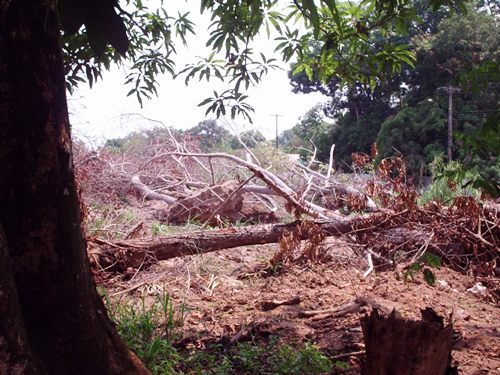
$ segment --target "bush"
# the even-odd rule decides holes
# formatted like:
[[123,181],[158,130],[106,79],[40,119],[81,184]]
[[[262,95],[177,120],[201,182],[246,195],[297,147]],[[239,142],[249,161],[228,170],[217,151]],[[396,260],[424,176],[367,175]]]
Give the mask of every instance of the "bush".
[[452,202],[453,198],[460,196],[472,196],[478,199],[481,195],[479,189],[472,187],[475,181],[480,178],[480,174],[474,169],[467,169],[462,165],[456,161],[446,164],[443,159],[442,154],[435,157],[434,161],[430,164],[433,178],[433,182],[420,198],[418,203],[423,204],[434,201],[444,204],[448,204]]

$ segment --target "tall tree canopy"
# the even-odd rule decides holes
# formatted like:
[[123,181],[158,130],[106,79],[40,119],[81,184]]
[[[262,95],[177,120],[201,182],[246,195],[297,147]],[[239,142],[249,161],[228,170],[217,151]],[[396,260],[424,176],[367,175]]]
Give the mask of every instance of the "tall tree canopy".
[[[131,63],[127,82],[139,100],[156,92],[156,75],[166,72],[174,73],[175,36],[184,42],[193,29],[187,14],[171,15],[167,1],[152,11],[140,0],[2,0],[0,6],[0,181],[0,372],[34,374],[139,374],[148,372],[119,338],[95,289],[89,268],[74,176],[65,88],[86,79],[90,84],[114,63]],[[277,49],[285,60],[298,57],[298,70],[310,73],[313,66],[322,80],[339,76],[343,83],[358,81],[373,84],[378,76],[397,71],[404,61],[410,63],[412,58],[406,47],[385,43],[373,49],[369,36],[376,31],[387,34],[403,32],[415,15],[412,0],[365,0],[357,3],[307,0],[295,1],[281,14],[277,1],[266,0],[230,1],[202,0],[201,9],[213,16],[208,43],[214,53],[186,70],[186,79],[195,76],[228,80],[233,85],[231,89],[206,101],[209,110],[222,115],[229,107],[231,115],[249,114],[242,89],[260,80],[273,61],[253,52],[250,41],[262,30],[273,29],[279,33]],[[460,4],[461,0],[430,0],[432,6]],[[314,59],[309,53],[312,40],[318,40],[320,52]],[[294,27],[292,20],[304,19],[306,28]]]
[[112,0],[104,1],[63,0],[58,2],[63,29],[63,43],[66,71],[70,88],[85,80],[91,84],[115,63],[129,65],[126,84],[130,86],[129,95],[136,95],[139,101],[156,93],[158,74],[184,75],[186,83],[194,77],[201,79],[218,79],[230,83],[229,89],[203,101],[208,111],[224,116],[227,106],[232,117],[239,114],[248,118],[252,109],[245,101],[244,89],[259,82],[269,70],[275,67],[275,59],[267,57],[254,48],[252,43],[256,37],[264,32],[275,40],[277,50],[285,62],[296,58],[295,73],[303,72],[310,77],[314,73],[323,83],[335,78],[341,86],[358,82],[374,86],[378,80],[400,70],[403,63],[412,64],[414,56],[407,45],[390,38],[382,38],[379,43],[373,43],[372,35],[392,36],[404,34],[418,19],[417,8],[438,9],[443,5],[458,7],[463,5],[464,0],[438,0],[424,1],[402,0],[390,0],[383,3],[377,0],[366,0],[356,3],[322,0],[317,3],[307,0],[286,3],[273,0],[226,1],[205,0],[201,2],[201,12],[210,14],[212,19],[206,44],[213,52],[176,72],[175,57],[178,42],[185,44],[196,30],[188,12],[173,13],[162,1],[158,7],[150,8],[142,0],[129,0],[123,3]]
[[[448,96],[443,88],[452,85],[460,90],[453,97],[454,130],[469,135],[478,130],[490,114],[497,110],[500,100],[498,88],[500,81],[499,57],[500,29],[497,17],[479,4],[463,12],[448,15],[444,12],[433,12],[422,6],[422,2],[416,2],[417,15],[426,22],[412,25],[406,36],[385,36],[375,33],[371,36],[373,43],[380,43],[381,38],[396,43],[408,43],[416,58],[414,65],[404,64],[400,72],[378,81],[374,88],[359,80],[349,87],[342,88],[337,77],[323,84],[314,74],[311,80],[303,73],[290,77],[295,92],[319,91],[331,97],[330,102],[324,106],[325,113],[336,120],[336,124],[330,127],[329,143],[336,143],[336,155],[349,165],[351,153],[357,151],[369,152],[370,146],[375,141],[379,142],[381,156],[385,157],[399,151],[409,158],[413,167],[418,171],[422,161],[429,162],[436,153],[444,152],[447,138],[446,127],[448,107]],[[456,154],[460,161],[471,160],[471,155],[458,148]],[[425,121],[407,121],[427,115]],[[430,132],[435,132],[432,139],[424,135]],[[322,154],[327,153],[328,145]],[[428,140],[433,146],[427,145]]]

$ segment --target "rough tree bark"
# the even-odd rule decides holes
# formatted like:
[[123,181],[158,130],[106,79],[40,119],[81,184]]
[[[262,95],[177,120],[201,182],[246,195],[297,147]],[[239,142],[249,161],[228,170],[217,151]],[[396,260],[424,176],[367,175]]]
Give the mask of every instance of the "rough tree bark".
[[[210,252],[235,247],[278,242],[285,232],[292,232],[297,226],[297,222],[285,224],[270,224],[241,227],[233,227],[219,230],[197,231],[165,237],[144,239],[117,241],[113,242],[97,239],[92,240],[99,246],[99,250],[92,246],[89,250],[90,255],[100,266],[116,270],[123,270],[129,267],[136,267],[148,265],[160,260],[164,260],[176,257]],[[348,233],[363,225],[363,217],[343,220],[315,221],[319,228],[328,236],[336,236]],[[383,215],[373,216],[374,223],[377,218],[383,219]],[[308,238],[304,236],[304,241]]]
[[79,203],[74,178],[58,20],[55,0],[39,1],[14,0],[0,2],[0,166],[0,222],[4,235],[0,235],[0,369],[1,373],[71,374],[139,374],[147,372],[136,356],[132,354],[118,336],[95,289],[85,251],[86,245],[80,225]]
[[398,315],[394,310],[389,316],[380,316],[375,308],[370,315],[360,318],[366,347],[366,360],[362,370],[362,374],[369,375],[385,375],[389,374],[408,375],[434,375],[456,374],[456,369],[451,367],[451,356],[453,327],[451,323],[445,327],[443,318],[439,316],[431,308],[421,310],[423,320],[419,321],[406,320],[397,316]]

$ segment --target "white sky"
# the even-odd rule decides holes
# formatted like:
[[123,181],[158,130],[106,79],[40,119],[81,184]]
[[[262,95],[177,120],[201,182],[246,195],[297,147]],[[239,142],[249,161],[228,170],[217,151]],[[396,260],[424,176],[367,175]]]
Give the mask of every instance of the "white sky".
[[[74,135],[96,145],[102,144],[106,139],[120,137],[136,130],[153,127],[159,125],[129,114],[138,114],[179,129],[186,129],[194,126],[204,119],[206,107],[197,107],[198,103],[212,94],[213,90],[223,92],[225,86],[217,80],[198,82],[197,78],[190,81],[189,86],[185,86],[184,77],[174,80],[166,75],[158,78],[159,85],[158,96],[144,101],[142,110],[135,96],[125,97],[130,88],[124,85],[125,69],[114,68],[111,72],[104,73],[103,78],[90,89],[85,83],[69,99],[70,118]],[[288,64],[280,63],[283,70],[271,71],[257,87],[251,87],[247,93],[249,97],[248,101],[255,109],[252,125],[238,117],[235,125],[238,130],[258,129],[268,138],[275,137],[275,117],[271,114],[279,114],[279,131],[293,127],[301,116],[318,102],[328,100],[319,93],[307,94],[293,94],[287,76]],[[208,17],[199,15],[199,4],[193,6],[191,19],[195,22],[197,35],[188,37],[189,46],[185,49],[179,42],[177,46],[178,54],[174,59],[179,70],[187,63],[197,61],[196,56],[207,56],[210,52],[205,46],[208,35]],[[268,58],[272,56],[275,43],[262,36],[254,44],[254,49],[265,53]],[[215,118],[212,113],[208,118]]]

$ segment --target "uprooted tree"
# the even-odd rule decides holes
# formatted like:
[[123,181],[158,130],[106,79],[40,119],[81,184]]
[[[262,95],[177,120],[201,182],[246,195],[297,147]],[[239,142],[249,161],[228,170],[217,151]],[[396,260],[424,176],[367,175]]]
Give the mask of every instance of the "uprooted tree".
[[[75,185],[65,89],[65,83],[76,85],[85,75],[91,84],[113,62],[119,62],[128,50],[128,57],[134,64],[129,79],[139,100],[156,91],[155,74],[167,71],[173,73],[173,33],[185,42],[186,33],[194,31],[185,13],[176,19],[147,11],[142,2],[127,2],[133,12],[122,9],[116,0],[99,1],[61,0],[40,1],[4,0],[0,2],[0,186],[0,289],[0,373],[72,374],[135,374],[148,372],[119,338],[94,287],[85,253],[86,243],[82,233],[77,191]],[[383,46],[383,54],[373,54],[365,37],[366,33],[382,28],[401,31],[401,26],[413,18],[411,1],[366,1],[356,5],[321,1],[321,12],[312,1],[295,1],[291,12],[303,15],[312,30],[299,36],[299,32],[281,26],[281,50],[285,61],[298,54],[301,68],[307,70],[314,61],[300,61],[309,39],[319,39],[324,46],[319,63],[328,61],[321,73],[326,79],[329,74],[342,75],[347,83],[364,75],[367,81],[411,56],[407,50]],[[210,44],[214,51],[226,53],[227,61],[219,66],[212,64],[212,57],[201,63],[187,68],[188,77],[217,70],[212,76],[222,76],[221,71],[235,84],[234,89],[203,102],[218,115],[224,115],[228,104],[232,116],[239,114],[248,115],[249,108],[239,88],[260,80],[270,66],[269,61],[252,60],[250,42],[263,26],[289,19],[266,11],[275,6],[275,1],[202,1],[202,9],[214,15]],[[450,1],[433,0],[430,4],[437,7]],[[61,45],[61,24],[65,31]],[[274,18],[271,23],[266,18],[270,13]],[[345,46],[345,52],[336,47]],[[65,51],[63,64],[62,45]]]

